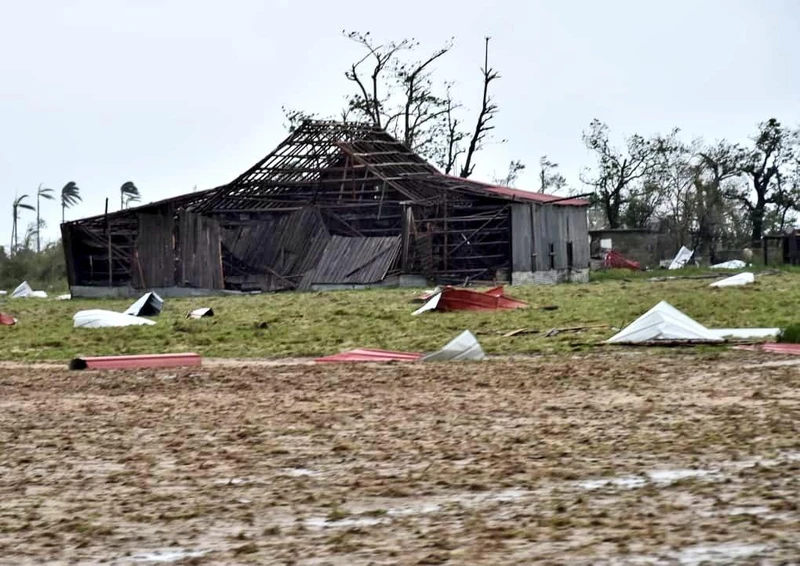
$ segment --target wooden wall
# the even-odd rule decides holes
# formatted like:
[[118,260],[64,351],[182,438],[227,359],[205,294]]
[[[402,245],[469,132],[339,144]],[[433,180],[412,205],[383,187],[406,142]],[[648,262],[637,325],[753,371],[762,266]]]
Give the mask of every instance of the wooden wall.
[[178,256],[179,260],[178,277],[175,282],[178,286],[205,289],[224,289],[221,247],[221,230],[219,224],[215,219],[183,211],[178,218]]
[[[574,269],[586,269],[589,265],[589,248],[588,225],[585,208],[574,206],[542,205],[531,203],[517,203],[512,206],[512,266],[514,272],[523,272]],[[571,243],[571,257],[568,251]]]
[[172,287],[175,283],[176,260],[174,248],[174,219],[172,214],[146,213],[139,213],[138,218],[138,230],[132,268],[134,288]]

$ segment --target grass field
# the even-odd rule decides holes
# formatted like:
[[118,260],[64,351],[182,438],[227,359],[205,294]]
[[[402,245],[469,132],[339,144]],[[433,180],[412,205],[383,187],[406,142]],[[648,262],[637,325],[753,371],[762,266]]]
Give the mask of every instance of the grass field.
[[[410,301],[420,290],[383,290],[270,294],[192,299],[169,299],[155,326],[108,329],[73,329],[72,314],[84,308],[125,309],[131,300],[82,300],[64,301],[30,299],[0,301],[0,309],[19,318],[17,327],[0,327],[0,357],[9,360],[64,360],[79,355],[102,355],[193,351],[208,357],[275,358],[327,355],[358,346],[413,351],[434,351],[464,329],[475,332],[488,354],[531,354],[590,350],[615,332],[611,329],[594,329],[579,333],[567,333],[548,338],[543,334],[553,328],[602,325],[621,328],[663,298],[708,327],[782,326],[799,320],[795,310],[800,301],[800,273],[785,272],[758,277],[756,284],[740,288],[713,289],[706,279],[653,282],[626,272],[605,274],[601,280],[586,284],[509,287],[507,293],[530,303],[531,309],[486,313],[429,313],[416,317],[410,315],[417,306]],[[214,307],[217,317],[186,321],[186,311],[201,306]],[[501,335],[518,328],[533,328],[544,332],[506,338]],[[555,305],[557,310],[540,310],[535,307]]]

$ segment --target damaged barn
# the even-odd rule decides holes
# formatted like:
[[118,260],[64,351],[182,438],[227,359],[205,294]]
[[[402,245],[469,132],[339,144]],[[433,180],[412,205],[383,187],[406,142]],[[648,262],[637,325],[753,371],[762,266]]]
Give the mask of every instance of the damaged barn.
[[163,294],[206,292],[225,289],[269,291],[359,287],[398,284],[504,282],[511,283],[584,281],[588,278],[589,248],[585,201],[511,189],[445,175],[384,131],[365,124],[306,121],[272,152],[229,185],[61,225],[70,283],[74,295],[130,294],[140,289],[157,289]]

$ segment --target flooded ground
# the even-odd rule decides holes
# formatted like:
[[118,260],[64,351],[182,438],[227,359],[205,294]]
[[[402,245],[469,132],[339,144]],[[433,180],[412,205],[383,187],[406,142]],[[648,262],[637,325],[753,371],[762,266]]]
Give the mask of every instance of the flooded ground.
[[531,564],[775,564],[800,562],[800,365],[744,351],[715,356],[625,350],[623,354],[445,364],[365,366],[252,365],[215,363],[202,369],[126,372],[70,372],[52,367],[0,366],[0,564]]

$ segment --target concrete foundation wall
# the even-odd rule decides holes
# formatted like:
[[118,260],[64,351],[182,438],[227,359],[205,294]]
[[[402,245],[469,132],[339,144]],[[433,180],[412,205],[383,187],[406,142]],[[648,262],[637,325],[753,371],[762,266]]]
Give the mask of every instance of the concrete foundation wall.
[[589,268],[573,269],[553,270],[530,272],[513,272],[511,283],[513,285],[548,284],[567,283],[587,283],[589,280]]
[[248,293],[243,293],[220,290],[176,287],[171,287],[149,288],[145,290],[139,289],[135,289],[129,286],[110,287],[106,286],[71,286],[70,290],[73,298],[137,298],[149,291],[155,292],[163,298],[174,297],[172,298],[191,297],[216,296],[232,294],[239,295]]

